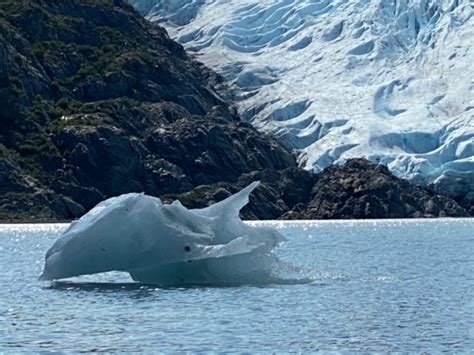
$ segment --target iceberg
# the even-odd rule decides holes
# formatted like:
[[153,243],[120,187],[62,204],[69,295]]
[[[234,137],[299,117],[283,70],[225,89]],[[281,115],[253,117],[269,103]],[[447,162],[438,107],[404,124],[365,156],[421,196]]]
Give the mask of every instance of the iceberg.
[[239,210],[249,202],[249,195],[259,185],[256,181],[238,193],[207,208],[190,210],[186,208],[178,201],[165,205],[160,199],[143,194],[133,193],[111,198],[100,203],[89,212],[71,225],[46,253],[44,269],[39,280],[55,280],[84,275],[113,271],[128,272],[134,281],[145,283],[166,285],[263,283],[271,280],[277,260],[273,253],[274,248],[284,241],[284,236],[271,228],[252,226],[244,223],[239,216]]

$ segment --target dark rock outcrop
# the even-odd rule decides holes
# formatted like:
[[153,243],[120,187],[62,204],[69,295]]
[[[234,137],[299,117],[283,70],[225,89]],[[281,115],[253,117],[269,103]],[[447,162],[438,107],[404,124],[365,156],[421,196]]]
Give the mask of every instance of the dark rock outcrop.
[[269,169],[242,175],[236,184],[223,183],[207,186],[200,186],[192,191],[178,195],[166,196],[165,200],[179,199],[184,205],[194,208],[201,208],[223,199],[253,181],[260,180],[261,184],[251,197],[250,203],[242,212],[243,217],[251,219],[336,219],[407,218],[448,217],[467,217],[470,213],[455,201],[445,196],[436,194],[426,188],[412,185],[407,181],[396,177],[384,166],[371,163],[363,159],[353,159],[341,166],[332,166],[317,175],[298,168],[291,168],[279,171]]
[[426,188],[411,185],[408,181],[395,177],[385,166],[372,164],[362,159],[349,160],[344,166],[331,166],[320,174],[312,190],[312,199],[302,217],[311,219],[328,218],[332,219],[361,218],[402,218],[425,217],[447,217],[468,216],[468,212],[452,200],[446,197],[432,193]]

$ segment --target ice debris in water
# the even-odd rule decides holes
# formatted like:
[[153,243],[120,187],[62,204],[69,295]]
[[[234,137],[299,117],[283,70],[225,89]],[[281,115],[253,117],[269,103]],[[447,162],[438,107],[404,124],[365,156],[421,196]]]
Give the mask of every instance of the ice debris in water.
[[249,194],[258,186],[258,182],[254,182],[243,190],[225,200],[203,209],[188,210],[178,200],[170,204],[163,204],[160,199],[142,194],[133,193],[111,198],[102,202],[81,218],[73,223],[47,252],[44,269],[40,276],[40,280],[54,280],[89,274],[93,274],[111,271],[127,271],[135,281],[164,285],[203,284],[265,283],[271,280],[277,260],[272,251],[285,238],[276,231],[270,228],[246,225],[239,217],[239,210],[249,202]]

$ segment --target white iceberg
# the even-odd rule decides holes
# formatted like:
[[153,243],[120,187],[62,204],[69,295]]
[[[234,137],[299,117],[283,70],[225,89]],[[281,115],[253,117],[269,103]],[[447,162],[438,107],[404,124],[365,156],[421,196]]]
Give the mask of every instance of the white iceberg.
[[142,194],[133,193],[111,198],[100,203],[80,219],[72,224],[47,252],[44,269],[39,280],[55,280],[83,275],[114,271],[128,272],[135,281],[162,285],[255,283],[266,282],[271,279],[277,260],[272,251],[284,238],[276,231],[268,228],[246,225],[239,217],[239,210],[248,203],[249,194],[259,185],[257,181],[236,194],[205,209],[189,210],[176,201],[171,204],[163,204],[160,199]]

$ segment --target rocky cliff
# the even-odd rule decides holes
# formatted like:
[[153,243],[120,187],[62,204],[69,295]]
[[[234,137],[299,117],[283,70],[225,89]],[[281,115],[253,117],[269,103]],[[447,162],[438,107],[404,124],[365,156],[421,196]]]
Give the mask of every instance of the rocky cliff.
[[221,96],[225,91],[218,76],[188,56],[181,46],[169,38],[165,30],[144,20],[123,0],[1,0],[0,5],[0,221],[56,221],[76,218],[107,197],[134,191],[170,198],[177,196],[190,206],[207,204],[221,199],[245,184],[257,179],[264,181],[244,215],[249,218],[300,218],[454,216],[466,215],[467,211],[450,199],[434,197],[429,191],[415,188],[372,165],[369,170],[380,172],[384,177],[375,181],[363,163],[332,168],[321,175],[314,175],[298,168],[292,154],[271,137],[258,132],[247,123],[243,123]]

